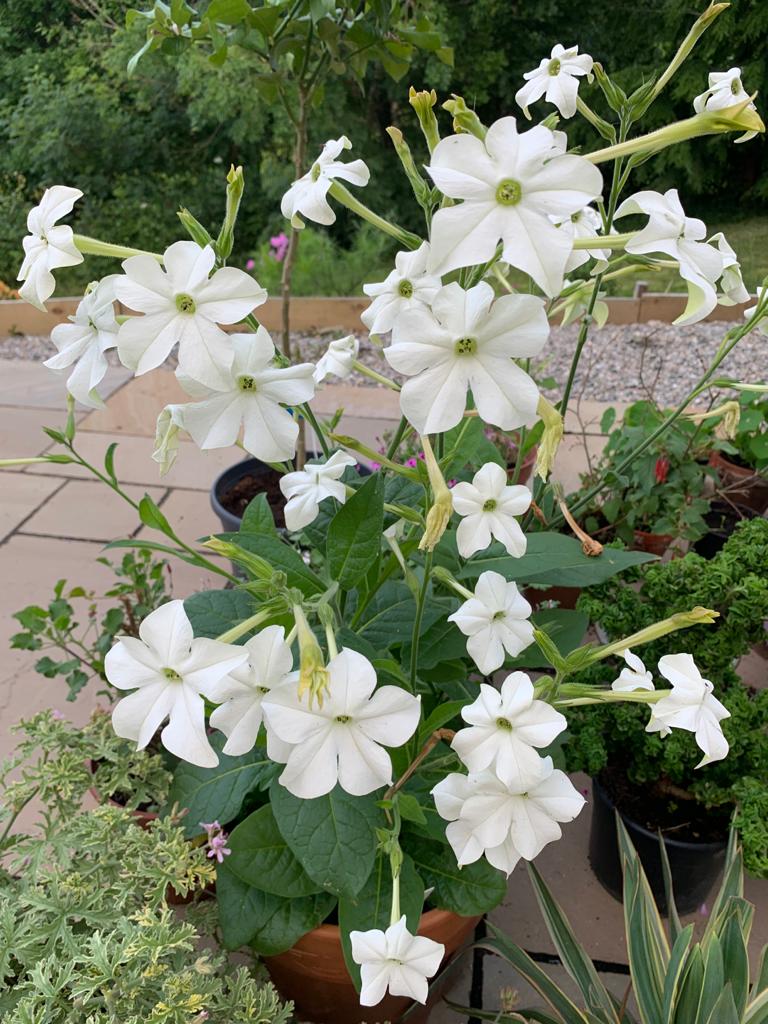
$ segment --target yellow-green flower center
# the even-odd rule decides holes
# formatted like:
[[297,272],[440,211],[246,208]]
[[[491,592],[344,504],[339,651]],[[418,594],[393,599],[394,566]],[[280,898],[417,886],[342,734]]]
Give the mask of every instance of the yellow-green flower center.
[[337,715],[334,720],[341,724],[348,724],[351,720],[351,716],[345,715]]
[[500,610],[495,612],[493,616],[493,621],[497,621],[505,619],[506,615],[505,610]]
[[411,282],[407,280],[402,280],[397,288],[400,296],[407,299],[412,298],[414,289]]
[[557,76],[561,70],[561,64],[560,60],[556,59],[552,59],[549,63],[547,69],[548,74],[553,77]]
[[731,91],[734,96],[739,95],[742,90],[742,84],[740,78],[737,77],[732,80],[730,87]]
[[175,296],[175,302],[178,312],[186,314],[193,314],[196,308],[194,300],[191,296],[185,293],[182,293]]
[[511,179],[505,179],[497,186],[496,193],[496,199],[499,204],[504,205],[515,205],[520,202],[522,195],[522,187],[518,181]]
[[318,180],[322,172],[322,169],[320,163],[315,163],[312,167],[310,173],[311,179],[314,183]]
[[257,383],[254,377],[247,375],[240,375],[237,379],[237,385],[240,390],[244,392],[249,392],[254,393],[257,389]]
[[504,730],[511,731],[512,729],[512,725],[506,718],[500,717],[496,719],[496,723],[497,727]]
[[463,355],[474,355],[477,351],[478,346],[476,339],[469,337],[459,338],[455,343],[455,353],[460,356]]
[[497,506],[497,502],[494,498],[490,498],[485,501],[482,507],[483,512],[491,512],[495,510]]
[[162,669],[162,673],[165,678],[170,682],[182,682],[182,677],[176,670],[172,668],[167,667]]

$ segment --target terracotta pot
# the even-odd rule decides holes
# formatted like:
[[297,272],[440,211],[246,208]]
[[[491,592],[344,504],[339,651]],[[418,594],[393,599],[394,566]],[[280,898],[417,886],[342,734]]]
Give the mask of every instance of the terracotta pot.
[[[538,445],[534,445],[526,454],[521,465],[519,477],[517,483],[522,485],[527,483],[531,476],[536,462],[538,451]],[[510,481],[514,473],[515,466],[514,462],[507,466]]]
[[768,510],[768,479],[758,475],[753,468],[742,466],[730,461],[717,450],[710,454],[709,465],[716,469],[723,487],[728,493],[728,497],[735,502],[746,506],[760,513]]
[[[273,982],[282,996],[294,1002],[296,1014],[299,1019],[326,1024],[375,1024],[386,1021],[397,1021],[413,1003],[408,998],[387,996],[375,1007],[361,1007],[358,996],[347,970],[343,955],[339,928],[335,925],[322,925],[303,936],[290,950],[264,959]],[[422,914],[418,933],[444,944],[446,951],[443,967],[470,938],[481,917],[461,917],[449,911],[431,909]],[[427,1020],[430,1006],[437,998],[441,986],[439,975],[437,984],[433,984],[429,1005],[409,1016],[409,1024],[418,1024]]]
[[541,589],[529,586],[524,589],[523,595],[536,611],[547,602],[554,601],[563,609],[575,609],[578,598],[582,591],[580,587],[552,586]]
[[634,534],[633,550],[641,551],[659,556],[663,556],[675,539],[674,535],[662,534],[658,534],[635,529]]

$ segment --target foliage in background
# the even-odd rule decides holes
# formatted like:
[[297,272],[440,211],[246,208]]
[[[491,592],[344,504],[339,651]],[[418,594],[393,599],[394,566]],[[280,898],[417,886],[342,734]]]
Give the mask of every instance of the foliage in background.
[[768,396],[764,393],[742,391],[739,397],[740,414],[739,421],[735,434],[731,439],[717,441],[717,448],[725,454],[728,459],[735,460],[738,464],[764,472],[768,467]]
[[[707,808],[739,803],[739,823],[748,871],[758,876],[768,875],[768,690],[752,691],[745,687],[733,667],[738,659],[766,637],[764,623],[768,616],[768,580],[764,572],[768,559],[768,520],[757,519],[741,523],[721,551],[710,561],[692,553],[684,558],[628,570],[620,581],[614,579],[585,591],[577,605],[612,638],[630,635],[660,618],[699,604],[721,612],[715,625],[694,626],[685,638],[685,646],[693,650],[703,676],[710,679],[732,715],[722,725],[731,748],[727,758],[697,772],[694,768],[700,757],[692,735],[679,730],[664,739],[644,731],[646,713],[640,706],[616,703],[597,709],[575,709],[569,717],[570,740],[565,747],[569,769],[596,775],[606,768],[624,770],[631,784],[654,793],[662,805],[685,807],[683,790]],[[643,647],[642,659],[650,667],[662,656],[680,651],[681,639],[672,633]],[[574,677],[577,681],[604,684],[619,675],[619,668],[601,663]]]
[[[11,648],[47,652],[35,664],[35,670],[47,679],[63,676],[68,686],[67,701],[73,701],[90,679],[97,678],[108,687],[104,670],[104,658],[118,635],[138,636],[139,624],[145,616],[170,598],[168,562],[154,560],[148,551],[128,552],[117,565],[104,558],[96,560],[113,570],[117,582],[100,597],[80,586],[67,589],[67,580],[58,580],[53,598],[46,607],[31,604],[13,615],[24,629],[11,637]],[[98,601],[115,598],[117,602],[101,615]],[[97,693],[110,695],[113,691],[108,688]]]

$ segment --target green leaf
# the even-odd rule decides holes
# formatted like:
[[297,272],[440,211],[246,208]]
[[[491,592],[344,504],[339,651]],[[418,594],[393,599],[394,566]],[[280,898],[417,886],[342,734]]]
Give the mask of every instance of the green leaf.
[[355,797],[348,794],[337,785],[330,793],[318,798],[303,800],[295,797],[275,779],[271,787],[270,798],[277,827],[309,876],[330,892],[348,898],[355,897],[365,883],[373,867],[377,849],[376,829],[385,825],[384,813],[376,804],[377,796]]
[[348,590],[357,585],[364,576],[369,566],[379,554],[383,527],[384,479],[381,473],[374,473],[339,510],[331,521],[327,539],[327,553],[331,575],[343,589]]
[[267,893],[245,883],[228,869],[225,861],[217,870],[216,895],[223,941],[226,948],[233,950],[249,944],[260,955],[274,955],[290,948],[305,934],[323,922],[331,912],[336,901],[332,895],[324,893],[289,899]]
[[256,495],[247,506],[243,515],[240,530],[240,534],[253,534],[270,536],[278,540],[278,535],[273,516],[266,494],[262,492]]
[[206,11],[206,17],[216,22],[229,25],[236,25],[247,18],[251,12],[251,5],[245,0],[212,0]]
[[161,812],[164,816],[170,814],[175,804],[179,810],[187,809],[188,813],[183,818],[184,833],[189,837],[199,834],[203,831],[199,823],[217,821],[224,825],[234,820],[240,812],[244,802],[250,794],[269,779],[275,770],[274,763],[267,756],[264,748],[256,747],[247,754],[234,757],[219,752],[227,739],[221,734],[214,734],[211,738],[212,745],[219,754],[219,765],[214,768],[204,768],[182,761],[177,764],[165,806]]
[[732,986],[730,978],[722,988],[710,1014],[701,1018],[704,1024],[741,1024],[742,1019],[737,1010],[733,995]]
[[203,591],[186,598],[184,602],[184,607],[192,625],[196,637],[215,638],[255,613],[257,605],[254,597],[245,591],[229,589]]
[[485,571],[491,570],[501,573],[508,580],[547,585],[585,587],[601,583],[629,567],[656,560],[655,556],[642,552],[605,548],[600,555],[592,557],[585,555],[579,542],[563,534],[551,532],[529,534],[526,554],[519,559],[500,554],[504,549],[495,544],[480,558],[473,558],[459,574],[460,578],[475,578]]
[[[343,952],[349,973],[358,991],[360,986],[360,967],[352,960],[349,936],[350,931],[375,929],[386,930],[390,923],[392,896],[392,875],[388,857],[380,852],[376,858],[374,866],[365,884],[354,899],[340,898],[338,910]],[[400,876],[400,912],[405,915],[409,930],[415,935],[424,906],[424,883],[418,874],[411,858],[405,855]]]
[[[466,638],[453,622],[448,622],[446,617],[442,617],[432,624],[420,638],[418,654],[418,667],[420,671],[432,669],[442,661],[466,657]],[[406,643],[403,648],[402,657],[404,664],[408,664],[410,660],[411,643]]]
[[298,552],[287,543],[273,537],[252,533],[224,533],[217,536],[221,539],[234,544],[266,560],[276,570],[280,570],[286,574],[289,587],[299,588],[307,597],[324,592],[326,587],[322,580],[307,566]]
[[740,1019],[743,1014],[747,1002],[750,970],[746,939],[748,935],[743,926],[743,920],[751,922],[752,906],[745,901],[742,907],[734,897],[729,906],[720,934],[720,943],[722,955],[724,976],[731,985],[733,997]]
[[105,471],[112,481],[116,483],[116,479],[114,465],[115,451],[118,446],[118,442],[114,442],[109,445],[105,455],[104,461]]
[[426,886],[434,889],[430,900],[438,907],[468,917],[483,914],[498,906],[506,894],[506,880],[502,872],[492,866],[484,859],[460,868],[451,847],[413,835],[409,837],[407,848]]
[[670,1021],[674,1019],[673,1013],[678,998],[681,979],[686,968],[688,952],[694,928],[692,924],[679,932],[673,946],[666,973],[663,995],[663,1021]]
[[[589,625],[589,620],[586,614],[572,609],[552,608],[545,608],[536,611],[531,615],[530,620],[534,626],[545,631],[561,654],[566,655],[580,646]],[[543,652],[533,643],[519,655],[505,663],[505,671],[523,668],[549,668],[549,663]]]
[[605,1024],[615,1024],[616,1016],[612,999],[603,984],[592,962],[580,945],[564,913],[548,889],[533,862],[527,866],[541,912],[553,943],[567,972],[578,986],[587,1007],[597,1019]]
[[139,515],[142,523],[151,528],[158,530],[167,536],[173,536],[173,531],[167,519],[153,500],[149,495],[145,494],[139,503]]
[[236,875],[241,881],[277,896],[290,897],[306,896],[322,891],[321,887],[307,875],[277,828],[271,806],[267,804],[252,813],[234,829],[229,838],[228,844],[232,851],[226,861],[227,869]]
[[467,704],[467,700],[453,700],[437,705],[426,719],[420,728],[418,744],[420,748],[436,729],[440,729],[458,715],[463,707]]
[[424,812],[415,796],[411,794],[400,791],[397,796],[397,805],[402,819],[408,821],[421,825],[426,825],[427,821]]

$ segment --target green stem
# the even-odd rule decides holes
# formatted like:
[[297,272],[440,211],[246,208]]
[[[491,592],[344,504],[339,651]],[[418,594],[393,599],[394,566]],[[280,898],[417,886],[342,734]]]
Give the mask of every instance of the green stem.
[[398,392],[401,390],[400,385],[374,370],[366,366],[358,360],[353,360],[353,366],[359,373],[377,382],[382,384],[388,388]]
[[316,435],[322,449],[323,454],[326,459],[330,457],[331,451],[326,439],[325,433],[310,407],[309,404],[305,404],[300,407],[302,413],[310,424]]
[[233,643],[271,617],[274,613],[274,609],[262,609],[253,615],[234,626],[216,637],[218,641],[229,644]]
[[160,254],[139,249],[108,243],[85,235],[73,234],[73,240],[76,247],[82,254],[118,258],[122,259],[137,255],[149,255],[162,264],[164,257]]
[[413,625],[410,660],[410,689],[415,693],[421,627],[426,601],[426,597],[431,575],[433,555],[432,551],[427,551],[424,560],[424,575],[416,606],[416,612]]
[[410,429],[409,424],[406,418],[402,416],[388,449],[386,453],[386,458],[391,461],[396,453],[406,433]]
[[383,232],[395,238],[402,244],[413,250],[418,249],[423,241],[420,237],[392,223],[375,213],[362,203],[347,189],[337,181],[333,181],[329,190],[330,195],[353,212]]

